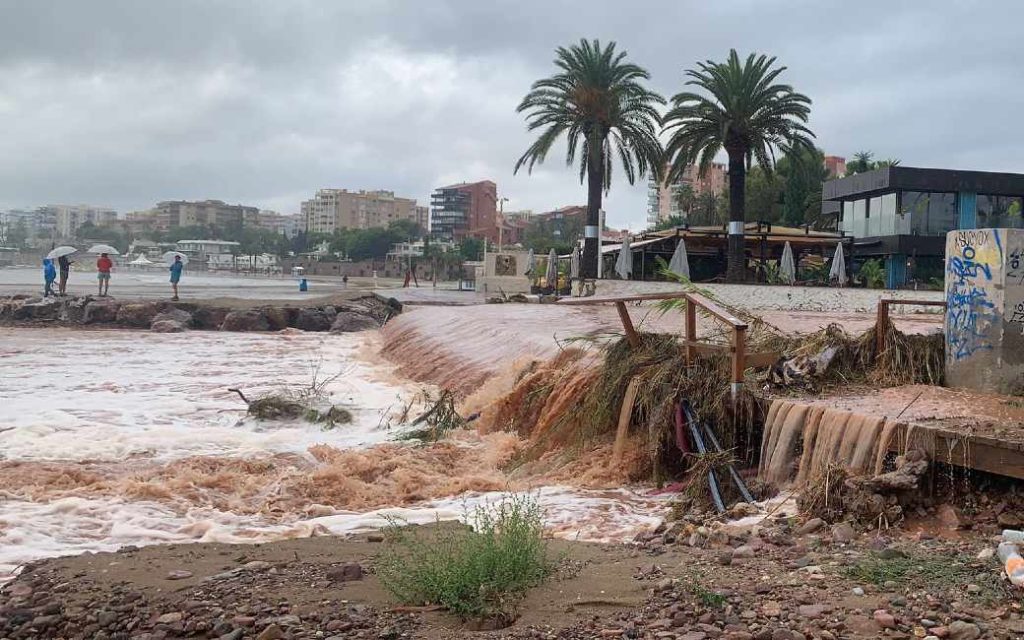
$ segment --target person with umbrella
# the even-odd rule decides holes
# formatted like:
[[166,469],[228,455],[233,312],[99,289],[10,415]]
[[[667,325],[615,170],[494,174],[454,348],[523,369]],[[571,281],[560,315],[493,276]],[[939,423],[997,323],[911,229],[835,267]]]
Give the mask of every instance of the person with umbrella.
[[58,292],[60,296],[67,296],[66,291],[72,262],[67,255],[62,255],[57,258],[59,269],[59,283]]
[[184,265],[180,255],[175,255],[172,263],[169,268],[170,274],[170,281],[173,292],[172,301],[179,301],[178,290],[178,286]]
[[98,259],[96,265],[97,267],[98,277],[99,297],[107,296],[109,292],[109,286],[113,264],[107,252],[103,252]]
[[49,297],[53,292],[53,283],[56,278],[56,271],[51,258],[43,258],[44,276],[44,297]]

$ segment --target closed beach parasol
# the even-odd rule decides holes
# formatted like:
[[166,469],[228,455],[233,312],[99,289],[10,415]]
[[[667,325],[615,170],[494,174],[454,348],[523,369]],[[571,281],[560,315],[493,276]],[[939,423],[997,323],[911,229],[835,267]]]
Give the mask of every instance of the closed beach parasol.
[[70,255],[78,251],[76,247],[66,245],[57,247],[50,251],[46,256],[48,259],[57,259],[64,256]]
[[580,278],[580,250],[577,245],[573,250],[570,259],[570,278],[575,280]]
[[688,262],[688,257],[684,240],[680,238],[669,264],[669,269],[672,273],[690,280],[690,270]]
[[841,241],[837,246],[830,271],[829,280],[837,282],[839,286],[843,286],[847,283],[847,278],[843,248]]
[[175,251],[168,251],[163,254],[163,260],[169,265],[174,263],[176,257],[180,257],[183,264],[188,264],[188,256],[183,253]]
[[534,275],[534,271],[536,267],[536,258],[533,249],[530,249],[527,258],[527,264],[525,272],[525,275],[530,276]]
[[115,248],[110,245],[106,244],[96,244],[89,248],[88,253],[95,254],[99,254],[106,253],[109,255],[120,255],[119,251]]
[[131,265],[142,266],[146,266],[154,264],[144,254],[140,253],[137,258],[128,263]]
[[547,286],[553,287],[557,286],[557,279],[558,275],[557,268],[558,259],[557,254],[553,247],[549,252],[545,278]]
[[796,270],[793,253],[790,243],[786,241],[780,262],[779,271],[780,278],[784,283],[792,285],[796,280]]
[[615,267],[616,273],[623,279],[629,279],[633,267],[632,262],[632,253],[629,236],[626,236],[623,240]]

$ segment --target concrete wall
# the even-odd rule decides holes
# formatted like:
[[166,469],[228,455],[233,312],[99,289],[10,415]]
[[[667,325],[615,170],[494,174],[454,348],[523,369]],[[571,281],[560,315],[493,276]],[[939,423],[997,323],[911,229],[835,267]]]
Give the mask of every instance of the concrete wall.
[[[879,299],[943,300],[943,293],[939,291],[919,291],[852,288],[785,286],[760,284],[754,285],[698,283],[696,287],[707,291],[724,304],[749,309],[817,311],[828,312],[876,312]],[[681,286],[675,283],[608,280],[599,280],[597,287],[597,296],[624,295],[682,290]],[[892,312],[940,312],[938,307],[894,306]]]
[[[529,253],[525,251],[505,251],[501,252],[490,252],[486,254],[481,277],[477,278],[476,290],[485,294],[497,294],[502,292],[506,294],[523,293],[529,293],[531,282],[526,273],[529,266],[528,261]],[[546,261],[538,258],[536,264],[538,268]]]
[[948,385],[998,393],[1017,394],[1024,392],[1024,229],[975,229],[954,231],[947,234],[945,283],[947,307],[945,322],[946,350],[946,377]]

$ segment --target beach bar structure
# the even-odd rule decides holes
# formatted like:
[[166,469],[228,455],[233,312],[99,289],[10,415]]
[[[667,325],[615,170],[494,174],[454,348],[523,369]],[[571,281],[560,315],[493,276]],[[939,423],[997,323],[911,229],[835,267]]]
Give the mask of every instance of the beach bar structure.
[[908,167],[896,165],[823,183],[823,210],[838,216],[838,228],[845,235],[855,237],[854,250],[857,256],[884,260],[888,289],[903,287],[911,278],[921,281],[942,279],[947,233],[951,231],[982,228],[1023,228],[1024,174],[1001,173]]
[[[669,262],[680,240],[684,239],[694,281],[710,279],[724,272],[728,245],[728,232],[725,225],[692,227],[686,226],[641,234],[633,237],[629,245],[635,267],[633,279],[656,279],[659,267],[657,257]],[[790,244],[796,263],[806,256],[814,256],[821,261],[832,257],[837,244],[844,243],[844,251],[852,249],[854,239],[843,234],[791,227],[764,222],[747,222],[744,231],[745,246],[748,263],[763,263],[780,260],[786,244]],[[611,274],[622,243],[604,244],[602,252],[605,265],[604,274]]]

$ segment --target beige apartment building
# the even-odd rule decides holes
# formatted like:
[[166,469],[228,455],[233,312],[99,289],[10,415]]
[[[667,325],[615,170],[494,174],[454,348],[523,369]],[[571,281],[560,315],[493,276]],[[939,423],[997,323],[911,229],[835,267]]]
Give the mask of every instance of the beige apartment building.
[[340,229],[366,229],[376,227],[386,227],[392,222],[398,220],[411,220],[426,229],[429,216],[428,207],[418,206],[415,199],[396,197],[392,191],[350,191],[346,189],[319,189],[313,199],[302,202],[300,218],[308,232],[331,233]]
[[696,197],[709,193],[717,195],[725,193],[728,186],[728,171],[726,165],[721,163],[713,163],[704,177],[700,176],[696,164],[687,166],[680,178],[673,182],[664,182],[658,183],[653,179],[649,180],[648,195],[648,222],[651,226],[675,216],[681,216],[685,213],[680,206],[679,195],[686,186],[690,187]]
[[91,223],[96,226],[108,226],[116,223],[118,219],[117,213],[114,209],[85,205],[49,205],[41,208],[45,216],[52,216],[55,222],[56,235],[61,238],[74,238],[77,234],[79,228],[87,222]]

